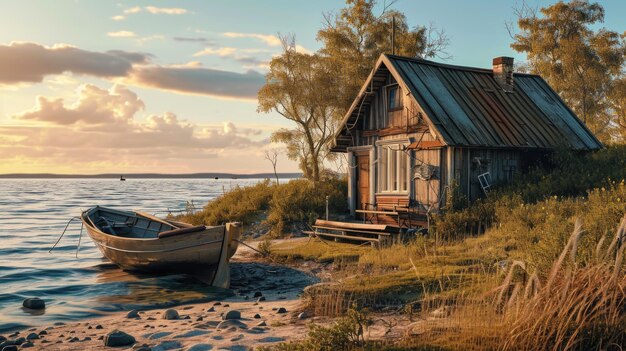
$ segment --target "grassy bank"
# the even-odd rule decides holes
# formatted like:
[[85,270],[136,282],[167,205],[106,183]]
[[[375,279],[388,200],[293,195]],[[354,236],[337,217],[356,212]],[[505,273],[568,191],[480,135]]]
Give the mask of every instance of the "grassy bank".
[[[551,170],[536,168],[510,186],[500,189],[476,205],[447,212],[434,219],[435,226],[428,236],[418,237],[408,244],[379,249],[328,242],[311,241],[302,245],[283,244],[272,247],[273,256],[286,261],[311,260],[333,263],[333,282],[307,291],[308,306],[315,314],[344,315],[337,325],[326,330],[312,329],[310,338],[288,349],[310,350],[351,348],[374,349],[378,347],[353,337],[343,338],[335,334],[350,333],[359,328],[349,319],[351,305],[358,311],[367,308],[375,311],[391,306],[424,322],[417,332],[386,346],[390,349],[445,350],[524,350],[547,349],[572,350],[617,350],[626,341],[625,278],[622,262],[624,233],[622,218],[626,212],[626,147],[610,147],[605,150],[585,156],[557,152],[551,160]],[[482,235],[468,234],[469,223],[476,220],[492,224]],[[313,340],[321,334],[337,343],[322,349]]]
[[345,179],[330,175],[320,182],[314,182],[304,179],[296,179],[280,184],[267,180],[252,186],[235,188],[210,202],[200,211],[178,217],[179,220],[195,224],[219,225],[228,222],[243,222],[244,226],[254,223],[263,222],[270,226],[271,230],[269,234],[273,237],[279,237],[301,229],[303,225],[311,224],[315,219],[324,216],[326,209],[326,197],[328,197],[330,213],[338,214],[345,213],[347,209],[347,183]]

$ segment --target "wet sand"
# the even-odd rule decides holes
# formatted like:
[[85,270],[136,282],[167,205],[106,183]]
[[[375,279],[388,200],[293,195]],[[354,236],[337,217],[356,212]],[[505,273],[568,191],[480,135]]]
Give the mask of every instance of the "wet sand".
[[[300,296],[304,288],[320,281],[319,276],[328,276],[327,269],[311,262],[300,265],[300,269],[266,262],[252,250],[242,245],[231,262],[231,288],[235,295],[215,301],[182,305],[174,307],[178,315],[178,319],[164,319],[166,308],[137,311],[135,316],[128,316],[129,311],[116,313],[108,316],[67,323],[58,322],[52,325],[26,329],[15,333],[6,333],[2,335],[10,340],[37,336],[18,350],[110,350],[115,349],[152,351],[175,350],[200,351],[207,350],[252,350],[259,346],[302,339],[306,336],[309,323],[330,324],[333,320],[326,317],[298,318],[304,307]],[[374,324],[366,330],[366,339],[395,340],[408,334],[419,334],[423,321],[414,321],[394,310],[376,314]],[[105,346],[104,336],[116,329],[135,337],[135,344],[114,348]],[[225,320],[224,316],[230,311],[238,311],[241,318]]]
[[[19,349],[38,350],[96,350],[113,349],[104,345],[104,336],[111,331],[120,330],[134,337],[137,343],[117,349],[139,349],[143,344],[155,351],[180,349],[197,351],[204,350],[247,350],[258,346],[290,340],[305,336],[308,320],[298,320],[298,314],[303,310],[299,296],[305,287],[320,280],[308,272],[263,261],[255,252],[242,245],[231,263],[231,289],[235,294],[220,300],[195,304],[181,305],[173,308],[179,315],[178,319],[166,320],[163,316],[166,309],[138,311],[136,317],[130,319],[127,312],[121,312],[108,316],[67,323],[58,322],[52,325],[22,330],[17,334],[9,333],[2,335],[9,339],[26,338],[31,334],[37,334],[37,338],[30,340],[33,346],[22,344]],[[223,316],[229,311],[239,311],[241,318],[225,321]]]

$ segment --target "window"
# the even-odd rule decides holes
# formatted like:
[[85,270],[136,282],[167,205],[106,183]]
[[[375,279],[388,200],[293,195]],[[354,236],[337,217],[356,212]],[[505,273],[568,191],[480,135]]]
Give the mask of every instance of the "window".
[[390,145],[384,145],[379,148],[378,181],[378,193],[404,193],[408,192],[409,186],[409,157],[402,149],[402,145],[398,144],[394,144]]
[[388,95],[387,93],[388,100],[387,105],[388,103],[388,110],[390,111],[394,111],[402,108],[402,104],[400,90],[399,86],[397,85],[398,84],[387,87]]

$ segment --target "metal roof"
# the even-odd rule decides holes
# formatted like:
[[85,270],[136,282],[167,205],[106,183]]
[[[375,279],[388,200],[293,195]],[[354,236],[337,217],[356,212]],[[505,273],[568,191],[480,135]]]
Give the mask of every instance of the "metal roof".
[[346,130],[346,125],[359,120],[358,114],[366,112],[367,108],[355,108],[371,100],[371,94],[367,94],[367,88],[384,73],[390,72],[404,89],[409,92],[424,111],[431,127],[444,143],[452,146],[514,148],[540,148],[547,149],[562,146],[578,150],[597,150],[603,146],[539,75],[514,73],[514,91],[506,93],[494,79],[492,70],[443,64],[420,59],[388,55],[382,55],[344,119],[341,128],[336,136],[334,151],[343,151],[351,143],[350,132]]

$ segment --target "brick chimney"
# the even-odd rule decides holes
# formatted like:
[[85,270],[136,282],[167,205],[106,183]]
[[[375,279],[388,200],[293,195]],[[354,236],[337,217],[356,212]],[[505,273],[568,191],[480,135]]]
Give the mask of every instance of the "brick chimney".
[[512,92],[514,87],[513,76],[513,65],[514,59],[511,57],[506,57],[502,56],[493,59],[493,74],[495,79],[502,89],[507,92]]

